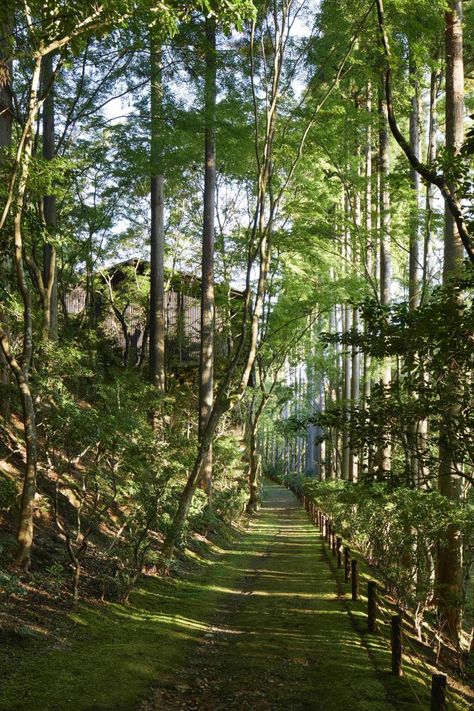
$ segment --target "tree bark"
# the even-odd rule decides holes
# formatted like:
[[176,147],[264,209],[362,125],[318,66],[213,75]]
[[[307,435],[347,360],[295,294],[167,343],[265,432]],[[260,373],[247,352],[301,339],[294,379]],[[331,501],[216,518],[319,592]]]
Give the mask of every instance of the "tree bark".
[[[409,272],[409,288],[408,293],[409,309],[412,313],[420,304],[423,285],[421,280],[420,245],[420,176],[417,170],[410,163],[410,182],[412,190],[412,205],[410,217]],[[422,458],[426,443],[427,421],[421,420],[412,422],[409,428],[408,441],[410,452],[410,469],[408,485],[419,485],[423,478],[424,468]],[[421,123],[419,99],[419,89],[415,65],[411,59],[409,69],[412,94],[411,100],[410,123],[410,147],[416,158],[420,159],[420,127]],[[410,373],[415,366],[414,362],[408,364]],[[414,399],[418,397],[417,393],[412,391],[411,395]]]
[[24,248],[22,230],[22,223],[25,200],[25,195],[33,146],[33,127],[38,114],[38,94],[41,71],[41,56],[37,56],[33,68],[29,94],[28,111],[22,138],[23,144],[17,151],[17,160],[14,170],[18,176],[17,189],[11,204],[14,208],[13,227],[13,257],[18,287],[23,302],[23,339],[21,359],[19,363],[13,353],[8,335],[0,322],[0,346],[16,380],[22,407],[26,455],[26,464],[24,474],[23,487],[19,514],[17,564],[24,569],[29,568],[33,538],[33,519],[36,488],[37,445],[34,403],[29,384],[29,373],[32,359],[33,339],[32,305],[31,294],[24,270]]
[[[420,302],[420,281],[419,277],[420,265],[420,231],[419,226],[420,176],[417,170],[410,163],[410,182],[412,190],[412,207],[410,215],[409,269],[409,306],[410,310],[416,309]],[[410,123],[410,148],[419,161],[420,155],[420,127],[419,90],[415,66],[411,60],[409,69],[412,94],[411,100]]]
[[[372,156],[372,127],[371,123],[372,105],[372,88],[369,81],[367,88],[366,99],[366,109],[368,116],[368,122],[365,140],[365,228],[366,259],[365,264],[366,273],[370,282],[374,281],[373,267],[375,262],[373,254],[374,248],[372,230],[372,179],[373,175]],[[367,409],[367,404],[371,394],[371,355],[364,351],[363,358],[363,408]],[[364,474],[368,474],[370,469],[370,452],[366,446],[362,454],[362,469]],[[367,325],[365,321],[363,326],[365,334],[367,331]]]
[[[390,153],[388,131],[387,103],[382,90],[379,99],[379,173],[380,185],[379,189],[380,221],[380,301],[383,306],[389,305],[391,301],[392,273],[391,244],[391,220],[390,197],[388,182],[390,162]],[[380,466],[382,475],[389,473],[391,468],[391,445],[385,441],[381,444],[380,455]],[[389,359],[384,360],[382,375],[382,385],[384,389],[390,386],[391,378],[391,369]]]
[[[56,255],[56,249],[53,243],[46,243],[43,249],[43,273],[42,277],[43,287],[43,338],[57,340],[58,330],[58,301]],[[43,105],[43,158],[47,161],[53,160],[55,156],[55,109],[53,63],[53,55],[49,54],[44,57],[42,64],[42,73],[43,93],[45,97]],[[46,195],[43,199],[43,208],[45,224],[48,232],[54,233],[56,226],[56,200],[55,195]]]
[[260,468],[260,460],[257,443],[257,430],[261,412],[263,411],[263,407],[257,409],[257,413],[253,414],[253,403],[249,414],[248,431],[248,442],[249,464],[248,478],[249,480],[249,498],[246,507],[246,513],[251,514],[256,511],[258,503],[258,483]]
[[[422,284],[421,303],[424,303],[428,290],[430,274],[430,261],[432,245],[433,220],[435,195],[435,186],[431,183],[426,183],[425,208],[426,215],[424,231],[423,257],[422,276]],[[432,165],[436,159],[437,149],[436,132],[437,134],[437,120],[436,111],[439,80],[439,74],[438,70],[432,70],[430,78],[430,95],[428,129],[428,137],[426,155],[428,165]]]
[[[13,119],[12,89],[13,69],[13,63],[10,57],[10,49],[8,40],[14,27],[14,14],[13,7],[5,10],[5,14],[0,24],[0,70],[1,74],[0,81],[0,165],[8,165],[8,151],[11,147]],[[8,423],[10,419],[10,397],[8,391],[10,380],[10,368],[1,348],[0,350],[0,382],[2,386],[2,391],[0,399],[0,412],[4,423]],[[2,309],[0,309],[0,325],[7,335],[9,334],[8,320]],[[10,267],[8,258],[3,258],[1,264],[2,278],[6,280]]]
[[[360,395],[360,354],[358,344],[352,345],[351,362],[351,438],[353,437],[354,429],[353,425],[354,415],[354,409],[359,405]],[[360,241],[361,225],[361,202],[358,183],[354,190],[353,222],[352,253],[352,264],[362,263],[362,258],[356,244]],[[360,454],[351,443],[350,448],[349,475],[349,481],[358,481]],[[352,322],[351,326],[354,333],[359,332],[360,322],[360,315],[358,307],[352,308]],[[357,175],[360,176],[360,147],[358,144],[355,151],[358,158]]]
[[[208,422],[213,405],[215,305],[214,286],[215,212],[216,188],[216,145],[215,130],[216,96],[217,91],[216,82],[217,73],[216,56],[216,33],[215,18],[206,18],[205,78],[204,135],[204,201],[202,243],[201,302],[201,322],[199,412],[199,434],[201,438]],[[201,484],[207,494],[209,507],[212,499],[212,448],[210,448],[203,463],[201,474]]]
[[[281,192],[276,197],[272,188],[273,148],[279,103],[282,62],[286,43],[285,34],[280,32],[279,19],[276,13],[274,17],[276,46],[271,72],[271,80],[267,84],[267,95],[264,137],[262,141],[258,129],[259,123],[255,87],[252,82],[254,104],[255,146],[257,161],[257,194],[255,210],[249,231],[247,259],[245,280],[246,284],[242,306],[241,330],[236,342],[236,349],[227,368],[222,375],[209,418],[201,437],[196,458],[180,498],[177,510],[163,545],[162,554],[165,566],[168,567],[187,515],[201,471],[203,463],[210,449],[218,425],[224,413],[242,397],[247,387],[257,355],[259,337],[270,264],[274,215],[281,198]],[[251,68],[255,67],[255,35],[256,23],[254,19],[251,29]],[[258,269],[257,285],[254,296],[251,288],[256,265]],[[234,378],[240,370],[239,384],[234,384]],[[284,13],[289,9],[284,5]]]
[[[464,113],[464,78],[463,55],[462,18],[461,1],[451,0],[446,15],[445,51],[446,55],[446,148],[453,157],[459,153],[464,137],[463,125]],[[462,554],[461,533],[457,526],[450,524],[447,528],[443,539],[438,546],[436,570],[435,588],[441,629],[447,636],[458,642],[462,616]],[[438,485],[439,491],[449,499],[457,501],[460,497],[460,478],[457,474],[456,454],[451,445],[451,432],[459,415],[460,388],[462,375],[453,359],[445,387],[451,404],[446,411],[440,426]],[[443,279],[446,284],[459,267],[463,254],[462,245],[457,227],[450,210],[445,208],[445,242]],[[462,308],[461,298],[456,304]]]
[[[446,96],[445,109],[446,131],[446,149],[451,156],[459,155],[464,139],[464,75],[463,52],[462,17],[462,4],[460,0],[456,1],[451,0],[449,4],[450,8],[446,15],[446,30],[445,41],[446,63]],[[448,207],[445,211],[444,273],[443,271],[445,281],[458,269],[462,261],[464,252],[458,228],[451,211]],[[454,194],[457,188],[453,183],[448,186]]]
[[162,48],[150,37],[150,93],[151,115],[150,154],[150,198],[151,220],[150,245],[150,302],[149,325],[149,362],[150,380],[157,391],[161,392],[165,391],[165,319],[164,296],[164,178],[162,174],[161,126],[163,106],[162,101]]
[[[342,355],[343,361],[343,397],[344,425],[342,435],[342,466],[341,477],[345,480],[349,480],[351,454],[349,437],[350,433],[351,397],[351,376],[352,356],[350,346],[346,345],[343,349]],[[350,249],[350,240],[346,225],[350,219],[348,201],[347,197],[343,196],[343,210],[344,230],[343,255],[347,263],[350,263],[351,258]],[[342,304],[342,327],[345,334],[350,330],[352,325],[351,318],[351,308],[349,304]]]

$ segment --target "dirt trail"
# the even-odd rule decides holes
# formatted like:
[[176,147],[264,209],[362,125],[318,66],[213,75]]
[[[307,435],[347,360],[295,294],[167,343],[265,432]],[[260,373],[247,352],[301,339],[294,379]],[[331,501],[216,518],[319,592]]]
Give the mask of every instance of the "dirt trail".
[[344,711],[382,711],[393,708],[387,701],[385,690],[338,596],[321,540],[294,496],[284,488],[270,483],[265,486],[263,506],[240,543],[227,552],[218,577],[213,576],[211,584],[219,589],[219,603],[210,626],[190,657],[182,660],[182,666],[175,676],[157,686],[151,699],[139,708],[143,711],[193,710],[206,711],[298,711],[304,709]]

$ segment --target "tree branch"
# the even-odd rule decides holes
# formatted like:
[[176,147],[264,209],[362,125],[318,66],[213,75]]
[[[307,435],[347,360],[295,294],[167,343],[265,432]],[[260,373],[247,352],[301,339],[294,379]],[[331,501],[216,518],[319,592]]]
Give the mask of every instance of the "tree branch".
[[385,28],[383,0],[376,0],[379,32],[386,61],[386,68],[384,73],[385,89],[389,125],[394,138],[402,149],[413,168],[429,183],[438,187],[455,222],[462,242],[470,261],[474,264],[474,249],[471,236],[467,227],[459,200],[449,185],[444,175],[436,172],[420,161],[401,132],[395,117],[393,105],[392,86],[391,56],[389,43]]

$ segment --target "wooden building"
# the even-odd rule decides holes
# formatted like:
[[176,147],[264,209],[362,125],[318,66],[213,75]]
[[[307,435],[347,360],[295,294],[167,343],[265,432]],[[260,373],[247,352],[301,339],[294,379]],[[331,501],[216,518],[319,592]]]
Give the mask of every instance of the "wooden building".
[[[68,317],[89,318],[91,322],[122,349],[124,363],[128,365],[140,364],[148,355],[148,319],[149,263],[144,260],[134,258],[120,263],[95,274],[91,284],[87,288],[82,281],[64,297],[64,307]],[[175,271],[166,273],[165,310],[165,328],[166,356],[168,367],[193,366],[199,363],[201,319],[200,290],[200,280],[193,275]],[[223,357],[230,354],[233,344],[233,335],[240,324],[236,325],[236,318],[240,311],[243,293],[216,283],[216,355]]]

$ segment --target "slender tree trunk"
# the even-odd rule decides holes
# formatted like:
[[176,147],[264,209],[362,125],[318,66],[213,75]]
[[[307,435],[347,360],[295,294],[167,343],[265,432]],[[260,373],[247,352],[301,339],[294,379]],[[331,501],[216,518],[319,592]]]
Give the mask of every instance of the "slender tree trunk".
[[[380,122],[379,135],[379,168],[380,186],[379,190],[380,228],[380,301],[382,305],[389,305],[391,300],[392,263],[391,254],[391,225],[390,198],[388,182],[390,163],[387,104],[381,88],[379,103],[379,118]],[[391,445],[383,442],[380,452],[380,467],[383,475],[391,470]],[[390,387],[391,377],[390,359],[385,359],[382,375],[382,384],[384,388]]]
[[257,430],[261,412],[264,410],[259,408],[253,417],[251,410],[249,420],[248,442],[249,458],[249,498],[246,507],[246,512],[250,514],[256,511],[258,503],[258,494],[259,488],[258,484],[260,471],[260,460],[257,441]]
[[[422,284],[420,278],[420,208],[420,177],[418,172],[410,163],[410,180],[412,191],[412,205],[410,219],[409,266],[409,310],[413,312],[420,304],[422,289]],[[426,429],[426,421],[415,421],[409,426],[408,441],[410,452],[410,464],[409,485],[416,485],[420,482],[423,472],[423,463],[420,458],[422,439]],[[410,119],[410,147],[416,158],[420,159],[420,124],[419,88],[414,62],[410,61],[409,73],[412,92]],[[415,365],[415,362],[407,364],[410,374]],[[418,397],[416,391],[411,393],[413,399]]]
[[[344,398],[344,369],[343,350],[340,344],[336,344],[335,349],[335,354],[337,379],[335,385],[335,399],[339,404]],[[334,438],[335,472],[335,478],[343,479],[343,461],[344,443],[343,434],[340,430],[336,430]],[[344,330],[344,305],[335,305],[335,332]]]
[[164,178],[162,172],[162,138],[162,113],[163,109],[162,98],[162,48],[150,37],[150,71],[151,83],[150,87],[151,123],[150,176],[151,176],[150,193],[151,221],[150,246],[150,303],[149,326],[149,358],[150,380],[158,391],[165,391],[165,319],[164,296]]
[[[372,127],[371,123],[372,103],[372,88],[369,82],[367,89],[366,109],[368,116],[368,122],[365,143],[365,213],[366,273],[370,281],[374,281],[373,266],[374,262],[373,253],[374,246],[372,242],[373,238],[372,231]],[[364,352],[363,359],[363,406],[366,410],[368,400],[371,394],[371,357],[369,353]],[[370,454],[368,447],[364,446],[362,468],[364,473],[368,474],[370,467]],[[367,325],[364,321],[364,332],[367,332]]]
[[[0,23],[0,67],[3,79],[0,83],[0,166],[7,165],[9,160],[8,153],[11,146],[13,118],[12,93],[13,63],[10,58],[10,51],[8,39],[11,35],[14,24],[13,6],[9,11],[5,10],[5,16]],[[4,423],[8,423],[10,419],[10,397],[8,391],[10,380],[10,367],[0,348],[0,382],[2,389],[0,400],[0,413]],[[0,267],[0,274],[2,279],[7,280],[7,275],[10,270],[10,260],[6,257],[1,260]],[[8,337],[9,333],[8,319],[0,307],[0,325]]]
[[[206,52],[204,125],[204,201],[202,247],[201,298],[201,330],[199,408],[199,435],[201,439],[208,422],[213,405],[213,391],[215,311],[214,278],[216,172],[216,141],[215,137],[216,87],[217,68],[216,63],[216,27],[214,18],[206,18]],[[207,494],[209,507],[212,499],[212,448],[210,448],[203,463],[201,474],[201,483]]]
[[390,156],[387,115],[387,108],[385,99],[381,96],[379,107],[380,126],[379,135],[380,192],[379,197],[381,216],[380,255],[380,300],[383,306],[391,303],[392,262],[391,255],[391,241],[390,237],[391,231],[390,198],[388,182],[390,166]]
[[[224,413],[230,409],[236,399],[241,399],[247,387],[257,354],[259,336],[271,257],[273,222],[279,200],[272,189],[273,148],[279,103],[281,71],[285,45],[284,35],[280,31],[278,13],[274,16],[275,28],[275,41],[277,45],[271,70],[273,74],[267,85],[268,92],[266,105],[265,132],[262,140],[257,130],[255,136],[255,148],[258,158],[256,207],[249,233],[246,273],[246,285],[242,307],[241,331],[236,342],[236,349],[229,365],[222,375],[207,424],[201,435],[197,456],[180,498],[177,510],[163,546],[162,553],[165,565],[168,566],[191,504],[195,489],[201,474],[203,464],[210,450],[217,427]],[[251,29],[251,62],[254,67],[255,35],[255,20]],[[257,287],[253,296],[252,290],[253,270],[258,265]],[[255,126],[258,126],[258,105],[254,99]],[[240,383],[234,387],[234,378],[240,369]],[[255,86],[252,93],[255,99]]]
[[[351,430],[353,430],[354,408],[358,406],[360,398],[360,358],[359,347],[354,344],[352,348],[351,367]],[[351,445],[351,452],[349,476],[349,481],[357,481],[359,473],[359,460],[358,451]],[[352,328],[355,333],[359,330],[360,322],[359,309],[355,308],[352,311]]]
[[19,514],[17,564],[25,569],[29,568],[34,529],[33,525],[34,501],[36,489],[37,444],[34,403],[29,384],[29,372],[32,358],[33,338],[32,306],[31,295],[24,268],[24,250],[22,226],[26,189],[33,146],[33,127],[38,114],[38,94],[41,71],[41,57],[37,56],[33,68],[29,95],[28,112],[22,139],[23,148],[17,152],[17,164],[14,168],[18,175],[17,189],[12,203],[14,215],[13,222],[13,256],[18,286],[23,306],[23,337],[21,365],[13,354],[8,334],[0,321],[0,346],[16,380],[22,406],[26,456],[26,462]]
[[[412,190],[412,207],[410,217],[409,269],[409,306],[410,310],[416,309],[420,302],[420,221],[419,217],[420,187],[420,176],[417,170],[410,163],[410,182]],[[410,147],[417,159],[420,159],[420,127],[419,94],[418,81],[416,77],[416,68],[411,60],[409,69],[412,94],[411,100],[410,123]]]
[[[53,243],[46,243],[43,249],[43,272],[42,276],[43,288],[43,338],[57,340],[58,330],[58,300],[56,254],[56,249]],[[42,74],[43,92],[46,96],[43,106],[43,156],[46,161],[52,161],[55,157],[55,105],[53,75],[53,55],[49,54],[44,57],[42,65]],[[43,199],[43,208],[45,224],[48,232],[54,233],[56,226],[56,200],[55,195],[46,195]]]
[[[462,9],[460,0],[451,0],[446,15],[446,144],[447,152],[457,156],[463,143],[464,95],[463,45],[462,30]],[[441,630],[455,641],[459,638],[462,614],[462,554],[461,533],[456,525],[450,524],[438,549],[435,586]],[[458,500],[461,494],[460,478],[456,473],[456,453],[452,448],[452,438],[451,433],[459,416],[460,380],[463,376],[459,372],[454,358],[445,387],[452,405],[448,407],[440,426],[438,486],[440,492],[449,499]],[[457,271],[463,256],[463,247],[451,212],[446,205],[445,219],[444,281],[448,282],[452,274]],[[450,187],[455,191],[456,185]]]
[[[355,430],[353,424],[355,408],[358,407],[360,398],[360,358],[359,345],[352,345],[351,364],[351,438]],[[362,263],[362,259],[358,245],[360,239],[361,229],[361,202],[359,190],[359,184],[355,189],[354,199],[353,218],[354,225],[352,243],[352,264]],[[360,452],[351,445],[350,450],[349,475],[349,481],[358,481]],[[354,332],[358,332],[360,327],[360,318],[359,309],[356,307],[352,309],[352,322],[351,327]],[[360,148],[358,144],[356,151],[357,155],[360,160]],[[360,175],[360,167],[358,164],[357,168],[358,176]]]
[[[28,570],[30,564],[31,550],[34,534],[34,502],[36,491],[37,441],[34,403],[29,384],[28,371],[25,367],[21,367],[12,353],[8,337],[0,324],[0,344],[4,355],[16,379],[21,401],[24,430],[26,457],[22,494],[20,502],[19,519],[17,535],[18,547],[16,562],[21,568]],[[25,329],[26,338],[31,339],[31,327],[27,325]]]
[[[425,210],[426,214],[423,249],[422,278],[422,284],[421,303],[424,303],[429,284],[430,270],[430,263],[432,239],[435,192],[435,186],[431,183],[427,183],[426,187],[425,202]],[[436,137],[437,127],[436,109],[439,78],[438,69],[431,72],[430,83],[429,114],[428,125],[428,137],[426,153],[427,163],[430,167],[436,159],[437,147]]]
[[[449,153],[454,156],[459,154],[464,140],[464,76],[463,53],[462,18],[462,2],[458,0],[450,0],[446,20],[445,50],[446,54],[446,100],[445,104],[446,136],[446,148]],[[445,214],[444,275],[445,282],[458,269],[464,256],[463,246],[451,211],[446,207]],[[450,184],[451,192],[456,193],[456,185]]]
[[[348,344],[343,351],[343,376],[344,426],[342,436],[342,470],[341,475],[343,480],[349,480],[350,476],[350,463],[351,457],[350,440],[351,386],[351,377],[352,355]],[[350,239],[346,225],[348,224],[350,218],[348,200],[343,197],[344,231],[343,255],[348,265],[351,258],[350,247]],[[351,314],[353,309],[347,304],[342,305],[343,321],[343,330],[346,334],[351,328],[352,324]]]
[[[349,440],[350,418],[351,382],[351,372],[352,358],[349,346],[346,346],[343,352],[343,383],[344,391],[343,395],[344,401],[344,426],[342,440],[342,445],[343,449],[342,456],[342,468],[341,477],[345,480],[349,480],[350,462],[350,447]],[[351,307],[348,305],[343,305],[343,314],[344,320],[343,329],[346,333],[351,327]]]
[[[330,372],[325,388],[324,411],[328,410],[333,406],[337,399],[336,387],[336,383],[334,379],[338,377],[339,371],[338,366],[336,345],[332,345],[329,352],[333,365],[332,372]],[[332,429],[328,429],[323,433],[327,436],[326,445],[326,478],[331,478],[336,477],[336,456],[334,452],[333,435]],[[330,309],[328,320],[328,331],[332,334],[336,333],[336,305]]]

